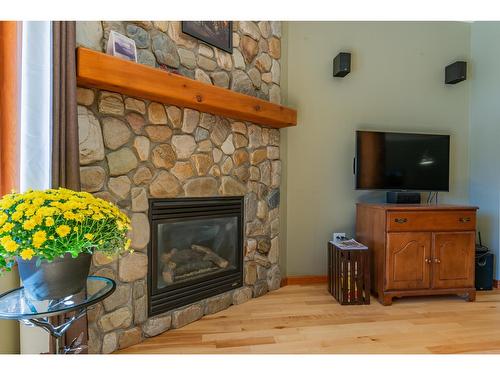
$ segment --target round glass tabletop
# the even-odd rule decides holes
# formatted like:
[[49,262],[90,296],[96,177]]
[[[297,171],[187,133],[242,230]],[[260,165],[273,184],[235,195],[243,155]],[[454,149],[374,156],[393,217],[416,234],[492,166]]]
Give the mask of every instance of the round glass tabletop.
[[112,280],[108,278],[97,276],[89,276],[87,279],[87,284],[86,288],[77,294],[71,295],[61,299],[47,300],[39,301],[28,298],[25,293],[23,287],[15,289],[0,295],[0,319],[10,319],[14,320],[42,318],[58,315],[87,307],[96,303],[109,296],[116,289],[116,283]]

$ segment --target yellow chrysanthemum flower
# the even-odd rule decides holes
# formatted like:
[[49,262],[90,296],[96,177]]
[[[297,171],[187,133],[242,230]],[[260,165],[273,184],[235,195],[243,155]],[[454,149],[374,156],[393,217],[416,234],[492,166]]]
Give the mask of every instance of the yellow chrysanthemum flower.
[[41,225],[43,221],[43,216],[36,214],[32,217],[33,222],[37,225]]
[[8,215],[2,212],[0,214],[0,226],[2,226],[7,220],[8,219]]
[[31,260],[33,256],[36,253],[30,248],[23,250],[20,254],[21,258],[24,260]]
[[75,214],[74,219],[75,220],[78,222],[83,222],[85,218],[85,216],[83,214],[79,213],[77,214]]
[[33,246],[36,248],[40,248],[46,240],[47,239],[46,232],[42,230],[38,230],[40,231],[35,232],[32,237]]
[[35,221],[32,219],[28,220],[23,223],[23,229],[30,231],[34,229],[36,225]]
[[8,195],[7,194],[0,202],[0,208],[6,210],[10,208],[15,202],[13,198]]
[[24,202],[19,204],[16,207],[16,211],[23,211],[28,207],[27,203]]
[[1,238],[0,243],[5,249],[5,250],[9,252],[13,252],[17,250],[19,246],[12,238],[12,237],[8,235]]
[[36,215],[42,216],[44,217],[51,216],[55,213],[56,209],[54,207],[50,207],[44,206],[42,207],[41,207],[37,210]]
[[46,217],[45,221],[45,225],[49,227],[53,226],[54,224],[55,223],[53,218],[51,217]]
[[124,222],[122,221],[117,221],[117,226],[120,231],[123,231],[121,230],[125,229],[126,226]]
[[63,215],[65,219],[70,220],[76,219],[75,218],[75,214],[71,211],[67,211],[63,213],[65,214]]
[[5,223],[1,229],[0,227],[0,233],[4,233],[9,232],[13,229],[15,225],[12,223]]
[[32,204],[35,206],[42,206],[45,202],[45,201],[42,197],[38,197],[34,199],[33,198]]
[[56,228],[56,233],[61,237],[65,237],[70,233],[71,229],[68,225],[61,225]]
[[105,216],[100,213],[97,213],[93,215],[92,218],[93,219],[98,221],[101,220],[105,218]]
[[85,238],[88,240],[92,240],[94,237],[94,235],[90,233],[88,233],[84,235],[84,239]]
[[18,211],[14,212],[11,216],[12,220],[16,221],[20,221],[20,220],[23,216],[24,215],[23,211]]

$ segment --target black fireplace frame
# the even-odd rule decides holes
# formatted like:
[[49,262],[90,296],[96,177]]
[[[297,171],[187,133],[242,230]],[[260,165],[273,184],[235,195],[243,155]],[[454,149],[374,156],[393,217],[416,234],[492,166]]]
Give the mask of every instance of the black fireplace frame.
[[[150,242],[148,246],[148,317],[154,316],[225,292],[243,286],[243,261],[244,221],[244,196],[223,196],[218,197],[168,198],[149,198]],[[236,269],[222,271],[214,275],[208,275],[191,280],[187,280],[162,288],[157,288],[158,249],[157,248],[158,224],[167,223],[174,220],[194,218],[201,219],[206,218],[225,217],[237,217],[238,239],[236,259]]]

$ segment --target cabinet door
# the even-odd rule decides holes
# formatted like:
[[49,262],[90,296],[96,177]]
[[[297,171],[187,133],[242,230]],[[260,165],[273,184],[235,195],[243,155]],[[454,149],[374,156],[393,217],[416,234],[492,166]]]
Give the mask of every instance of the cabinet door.
[[386,289],[391,290],[418,289],[426,289],[430,287],[430,270],[431,240],[431,233],[407,232],[401,232],[397,233],[387,233],[386,279]]
[[442,233],[434,233],[433,243],[434,241],[432,260],[433,260],[432,277],[433,281],[432,288],[451,288],[474,287],[474,272],[475,232],[444,232]]

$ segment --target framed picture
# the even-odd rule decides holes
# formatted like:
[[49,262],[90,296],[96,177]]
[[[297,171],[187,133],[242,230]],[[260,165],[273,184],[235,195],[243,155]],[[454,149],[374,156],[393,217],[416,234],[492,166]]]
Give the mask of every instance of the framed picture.
[[182,21],[182,32],[222,50],[232,54],[232,21]]
[[125,59],[130,61],[137,62],[137,53],[136,48],[135,41],[117,32],[112,30],[109,35],[108,43],[107,44],[106,53],[111,55]]

